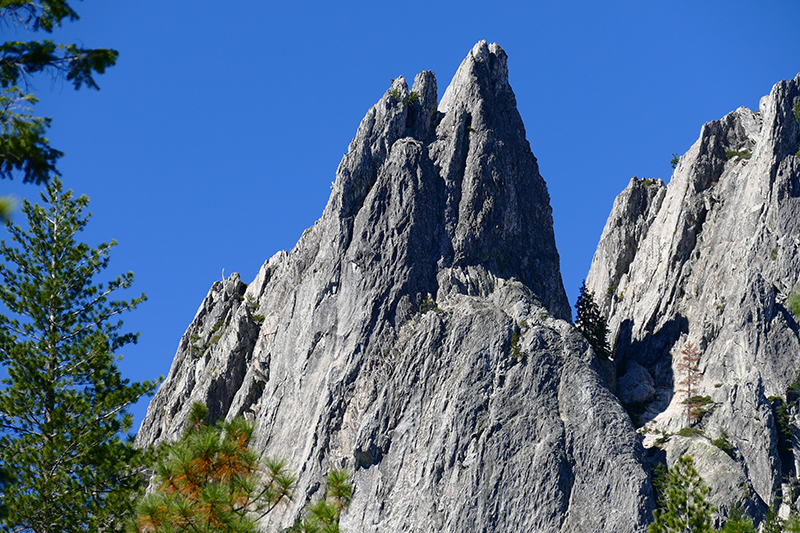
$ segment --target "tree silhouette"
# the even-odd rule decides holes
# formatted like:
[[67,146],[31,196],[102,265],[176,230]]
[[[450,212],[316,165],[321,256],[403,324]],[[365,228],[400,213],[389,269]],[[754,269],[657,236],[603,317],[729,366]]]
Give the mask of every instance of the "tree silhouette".
[[607,340],[608,329],[606,321],[594,299],[593,292],[586,288],[585,279],[580,288],[579,296],[575,305],[577,316],[575,324],[576,328],[580,331],[590,344],[597,355],[609,360],[612,358],[612,352]]

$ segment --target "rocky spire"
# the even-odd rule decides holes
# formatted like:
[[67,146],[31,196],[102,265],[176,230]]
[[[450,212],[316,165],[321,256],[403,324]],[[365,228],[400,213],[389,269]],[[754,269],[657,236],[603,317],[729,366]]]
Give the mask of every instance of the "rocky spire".
[[641,448],[630,420],[604,382],[594,353],[569,322],[570,309],[562,287],[547,190],[529,146],[508,79],[505,53],[498,45],[479,42],[463,62],[438,107],[436,79],[431,71],[418,74],[411,90],[400,76],[365,116],[338,169],[330,200],[321,219],[305,233],[291,252],[275,254],[246,288],[236,276],[214,286],[182,340],[169,376],[153,400],[137,440],[144,445],[179,436],[192,401],[205,401],[219,417],[251,416],[257,423],[257,445],[266,454],[284,456],[299,475],[299,503],[270,518],[272,527],[291,525],[306,498],[318,496],[326,470],[343,467],[353,473],[355,497],[341,524],[344,531],[641,531],[652,503]]
[[[671,462],[687,450],[706,457],[697,464],[706,481],[717,490],[716,502],[723,510],[741,496],[742,483],[748,483],[751,508],[763,512],[780,492],[783,477],[797,475],[800,450],[794,437],[794,454],[778,453],[782,438],[770,408],[768,396],[785,397],[800,368],[799,320],[786,303],[800,289],[800,126],[793,110],[800,106],[800,74],[795,79],[778,83],[755,112],[743,107],[702,127],[699,139],[679,161],[668,187],[659,180],[633,180],[616,200],[587,277],[587,285],[603,299],[619,372],[620,395],[647,407],[643,419],[648,420],[647,447],[664,432],[672,436],[685,426],[694,424],[705,436],[693,438],[674,436],[665,445]],[[701,357],[699,366],[700,382],[696,396],[707,397],[701,420],[687,420],[681,382],[686,379],[682,351],[689,342],[698,347]],[[709,442],[725,435],[733,448],[731,458]],[[795,436],[800,429],[794,414]]]

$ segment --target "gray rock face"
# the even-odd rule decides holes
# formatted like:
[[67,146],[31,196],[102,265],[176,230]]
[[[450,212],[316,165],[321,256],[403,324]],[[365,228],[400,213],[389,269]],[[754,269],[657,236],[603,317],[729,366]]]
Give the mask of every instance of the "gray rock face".
[[508,78],[505,53],[498,45],[481,42],[467,55],[437,108],[436,80],[430,71],[417,75],[411,92],[402,78],[369,110],[339,167],[329,202],[321,219],[305,233],[292,251],[274,255],[246,288],[237,275],[214,285],[183,338],[169,375],[154,398],[137,438],[141,446],[179,437],[193,401],[209,402],[216,417],[246,416],[257,421],[256,446],[265,454],[285,457],[299,477],[296,502],[268,517],[267,527],[290,526],[307,500],[321,496],[323,476],[330,468],[347,468],[353,475],[355,498],[341,520],[343,531],[626,532],[643,531],[653,505],[639,436],[602,376],[594,352],[569,323],[570,309],[562,287],[547,190],[527,141]]
[[[651,445],[658,432],[674,433],[692,423],[714,438],[724,430],[735,450],[737,468],[747,477],[753,508],[765,509],[780,492],[782,476],[796,476],[794,461],[782,461],[776,448],[778,436],[767,396],[785,396],[800,367],[798,320],[787,308],[787,300],[798,285],[800,270],[800,159],[797,155],[800,133],[792,108],[800,99],[800,75],[792,81],[778,83],[755,112],[742,107],[720,120],[703,125],[699,139],[680,160],[668,186],[633,179],[615,203],[586,281],[608,314],[610,337],[619,369],[635,362],[648,370],[657,392],[644,418],[650,420],[645,446]],[[695,376],[700,380],[692,394],[710,397],[709,411],[699,423],[686,419],[685,357],[681,352],[689,341],[698,347],[701,357]],[[713,466],[700,473],[713,478]],[[795,446],[795,456],[800,458],[800,447]]]

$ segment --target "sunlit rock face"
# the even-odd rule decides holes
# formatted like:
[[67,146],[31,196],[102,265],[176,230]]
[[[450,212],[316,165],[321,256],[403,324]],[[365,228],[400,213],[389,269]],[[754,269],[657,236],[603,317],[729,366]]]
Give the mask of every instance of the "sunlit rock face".
[[[734,453],[732,459],[723,453],[724,468],[705,451],[700,472],[712,486],[722,513],[743,495],[742,484],[746,480],[750,510],[759,517],[781,492],[782,478],[797,475],[798,441],[794,438],[794,453],[778,453],[779,438],[768,397],[778,396],[786,399],[787,388],[795,379],[800,366],[797,317],[789,310],[788,300],[797,291],[800,271],[800,128],[794,110],[800,103],[800,75],[793,80],[780,82],[761,100],[758,112],[743,107],[702,127],[700,138],[679,161],[668,187],[659,180],[633,180],[616,200],[586,281],[609,318],[610,337],[621,382],[654,382],[655,395],[647,404],[641,421],[647,421],[645,445],[692,424],[703,432],[691,443],[676,437],[663,444],[671,463],[688,450],[699,450],[725,433]],[[687,417],[685,352],[688,342],[696,346],[701,358],[693,372],[698,382],[691,394],[708,397],[700,421]],[[790,409],[794,433],[799,431],[796,408]],[[639,371],[643,366],[649,374],[642,377]]]
[[417,74],[411,89],[399,77],[366,115],[340,165],[323,218],[306,231],[292,251],[274,254],[248,286],[236,275],[214,285],[182,339],[171,372],[153,400],[137,440],[142,445],[175,439],[182,433],[192,401],[206,402],[215,420],[243,415],[257,422],[256,447],[266,455],[285,457],[299,478],[296,501],[268,516],[265,527],[288,526],[298,517],[305,502],[322,496],[324,473],[335,467],[351,471],[356,493],[341,522],[342,531],[643,532],[653,504],[639,435],[605,380],[592,350],[570,323],[570,309],[561,283],[548,192],[528,143],[508,77],[506,53],[497,45],[480,42],[471,50],[439,103],[434,73]]

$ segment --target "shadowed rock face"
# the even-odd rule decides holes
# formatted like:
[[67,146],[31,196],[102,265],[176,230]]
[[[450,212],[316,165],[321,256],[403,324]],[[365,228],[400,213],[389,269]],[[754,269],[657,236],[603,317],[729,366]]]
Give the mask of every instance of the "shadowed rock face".
[[[780,82],[761,100],[759,112],[740,108],[720,120],[703,125],[699,139],[680,160],[668,187],[659,181],[632,180],[616,201],[586,279],[609,317],[610,336],[620,374],[645,367],[650,375],[642,378],[625,377],[619,381],[655,382],[655,397],[644,416],[649,429],[674,433],[689,424],[684,403],[687,393],[678,391],[686,377],[681,351],[691,341],[702,354],[698,370],[700,379],[694,395],[709,396],[714,405],[697,425],[713,440],[725,432],[735,452],[731,464],[711,460],[701,444],[710,445],[705,437],[671,439],[666,446],[670,462],[689,449],[705,455],[699,470],[713,488],[724,515],[727,505],[742,496],[742,479],[748,482],[751,510],[760,515],[779,493],[782,477],[797,474],[796,459],[777,453],[778,436],[767,397],[784,396],[800,368],[797,318],[787,309],[787,299],[797,290],[800,276],[800,156],[800,127],[792,109],[800,100],[800,75],[793,80]],[[644,444],[649,447],[659,434],[651,430]],[[795,438],[794,458],[800,459],[800,449]],[[794,432],[798,432],[797,415],[793,410]]]
[[505,52],[497,45],[481,42],[466,57],[438,106],[434,73],[419,73],[410,92],[402,78],[369,110],[339,167],[330,200],[321,219],[305,233],[292,251],[275,254],[247,287],[237,276],[215,283],[182,340],[170,374],[154,398],[137,438],[141,446],[179,437],[193,401],[207,402],[215,419],[244,415],[257,421],[256,446],[265,454],[285,457],[299,477],[296,503],[267,518],[269,526],[290,526],[307,500],[321,496],[323,476],[330,468],[347,468],[353,475],[355,496],[341,523],[344,531],[642,532],[652,506],[642,448],[631,422],[602,377],[594,353],[569,323],[570,309],[562,287],[547,190],[529,147],[508,78]]

